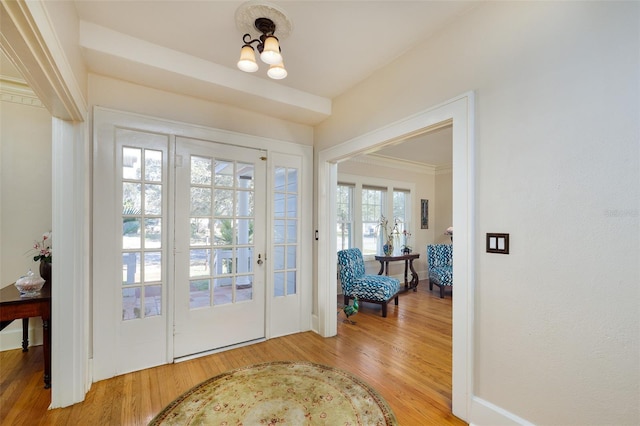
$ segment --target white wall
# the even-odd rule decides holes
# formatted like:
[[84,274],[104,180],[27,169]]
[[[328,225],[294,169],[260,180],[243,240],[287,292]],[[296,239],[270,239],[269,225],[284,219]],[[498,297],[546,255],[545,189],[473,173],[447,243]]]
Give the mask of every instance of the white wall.
[[256,113],[191,97],[166,92],[94,74],[89,74],[89,103],[91,107],[98,106],[129,112],[133,112],[155,117],[161,118],[264,137],[306,145],[313,145],[313,129],[309,126],[293,123],[287,121],[269,117]]
[[453,210],[453,190],[452,171],[449,167],[448,169],[436,171],[435,182],[435,199],[433,205],[429,207],[434,211],[434,217],[430,224],[434,229],[434,243],[439,244],[447,244],[451,243],[451,238],[445,234],[446,229],[452,226]]
[[[333,115],[316,129],[316,148],[327,148],[474,89],[476,96],[476,219],[474,351],[474,394],[499,408],[536,424],[640,424],[640,305],[639,148],[640,4],[636,2],[489,2],[461,17],[421,46],[413,50],[334,101]],[[484,253],[485,232],[507,232],[511,234],[511,255],[500,255]]]
[[[3,99],[0,104],[0,287],[11,285],[31,268],[35,273],[38,269],[38,263],[34,262],[30,250],[33,246],[35,240],[41,240],[42,234],[51,230],[51,179],[52,175],[51,160],[51,115],[36,99],[10,93],[5,90],[8,85],[4,84],[0,91]],[[18,348],[21,344],[21,324],[18,320],[0,333],[0,350]],[[38,344],[41,340],[41,333],[30,337],[30,344]]]
[[1,124],[0,143],[1,166],[0,173],[0,216],[2,221],[0,228],[0,242],[2,253],[0,261],[0,288],[9,285],[31,268],[36,272],[39,264],[33,261],[33,255],[30,251],[35,240],[41,240],[42,234],[51,230],[51,116],[45,108],[3,101],[1,105],[0,120]]

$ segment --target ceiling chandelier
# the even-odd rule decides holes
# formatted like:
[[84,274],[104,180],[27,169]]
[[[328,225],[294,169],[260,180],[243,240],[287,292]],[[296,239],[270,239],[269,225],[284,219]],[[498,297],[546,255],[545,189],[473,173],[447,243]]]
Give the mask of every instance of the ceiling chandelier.
[[[257,62],[254,48],[255,44],[262,61],[270,66],[267,72],[268,76],[273,79],[284,79],[287,75],[287,71],[284,66],[279,40],[275,35],[277,28],[280,39],[287,38],[292,28],[291,22],[282,9],[269,3],[250,1],[241,5],[236,11],[236,24],[239,29],[245,32],[239,61],[236,63],[239,69],[246,72],[256,72],[259,67]],[[253,39],[251,33],[256,30],[262,35]]]
[[263,62],[270,65],[270,67],[267,73],[270,78],[275,79],[283,79],[288,75],[284,65],[278,38],[274,34],[276,28],[275,24],[269,18],[259,18],[255,20],[255,28],[263,34],[259,38],[251,40],[251,35],[248,33],[243,36],[244,44],[241,49],[240,59],[237,64],[238,68],[246,72],[254,72],[258,70],[258,65],[256,61],[255,52],[252,44],[257,42],[257,49]]

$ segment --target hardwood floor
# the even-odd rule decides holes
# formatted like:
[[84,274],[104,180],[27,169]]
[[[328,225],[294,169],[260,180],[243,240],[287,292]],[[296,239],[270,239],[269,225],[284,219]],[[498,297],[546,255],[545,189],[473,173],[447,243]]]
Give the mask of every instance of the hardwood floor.
[[338,315],[338,335],[331,338],[323,338],[312,332],[296,334],[184,362],[162,366],[120,376],[93,384],[84,401],[67,408],[47,410],[50,400],[50,391],[42,387],[42,347],[34,347],[24,354],[20,349],[0,352],[0,425],[146,425],[158,412],[182,393],[199,383],[224,371],[251,364],[277,360],[305,360],[332,366],[349,371],[376,389],[386,400],[394,411],[400,425],[461,425],[466,424],[451,414],[451,364],[452,302],[450,293],[440,300],[438,290],[429,293],[427,281],[422,281],[417,291],[401,294],[398,308],[390,304],[387,318],[381,318],[379,305],[365,304],[353,318],[356,324],[345,323],[342,311]]

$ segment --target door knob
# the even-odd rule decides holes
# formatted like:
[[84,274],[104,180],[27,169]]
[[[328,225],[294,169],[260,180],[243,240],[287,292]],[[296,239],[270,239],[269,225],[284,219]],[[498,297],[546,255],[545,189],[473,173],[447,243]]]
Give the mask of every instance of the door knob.
[[262,255],[258,254],[258,258],[257,263],[260,265],[264,264],[263,263],[263,259],[262,261],[261,256]]

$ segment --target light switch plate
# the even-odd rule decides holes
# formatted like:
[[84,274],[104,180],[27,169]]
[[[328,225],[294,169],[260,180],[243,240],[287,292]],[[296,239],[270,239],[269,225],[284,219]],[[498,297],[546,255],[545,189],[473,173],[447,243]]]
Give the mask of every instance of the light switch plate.
[[490,253],[509,254],[509,233],[486,233],[486,252]]

